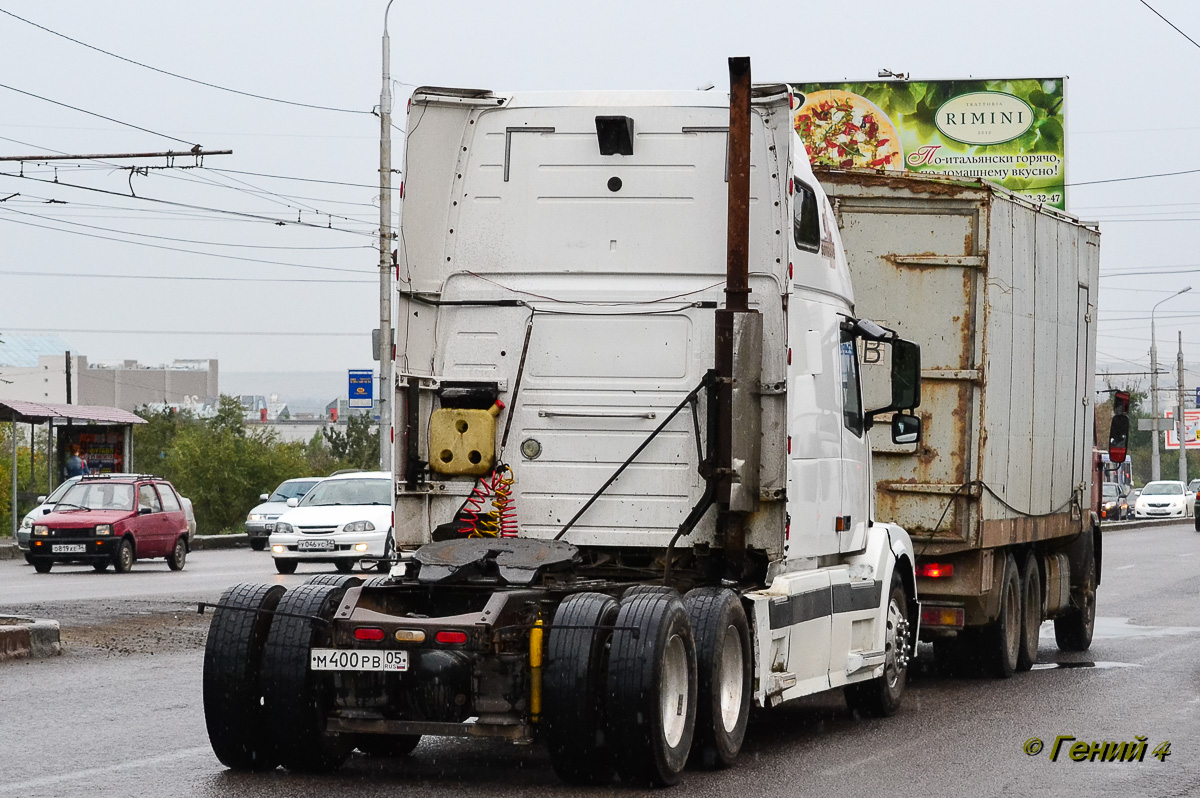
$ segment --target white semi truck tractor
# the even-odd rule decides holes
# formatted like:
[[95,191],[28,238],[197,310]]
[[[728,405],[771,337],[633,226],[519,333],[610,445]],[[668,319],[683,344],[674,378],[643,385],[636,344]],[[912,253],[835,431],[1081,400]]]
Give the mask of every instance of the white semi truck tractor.
[[[708,92],[596,92],[501,94],[480,90],[419,88],[410,104],[398,270],[394,539],[400,553],[387,576],[323,575],[300,587],[238,584],[216,605],[205,658],[204,699],[210,738],[219,760],[234,769],[332,770],[356,748],[370,755],[404,755],[426,735],[491,737],[547,744],[555,772],[570,783],[673,784],[686,766],[727,767],[739,756],[750,710],[837,688],[863,714],[888,715],[900,706],[919,618],[912,542],[904,529],[874,514],[871,435],[908,447],[920,438],[920,349],[885,327],[859,316],[835,216],[793,129],[787,85],[751,85],[748,59],[730,59],[731,96]],[[864,406],[857,351],[868,346],[889,353],[888,399],[878,407]]]

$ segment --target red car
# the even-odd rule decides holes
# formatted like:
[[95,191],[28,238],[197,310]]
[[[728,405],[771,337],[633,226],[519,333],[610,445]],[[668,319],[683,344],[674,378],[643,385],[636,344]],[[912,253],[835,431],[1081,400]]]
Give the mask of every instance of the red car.
[[31,530],[29,558],[38,573],[48,573],[55,562],[82,562],[91,564],[97,572],[105,571],[111,563],[118,573],[128,573],[137,559],[165,557],[171,570],[182,570],[189,550],[187,520],[178,495],[169,482],[151,475],[104,474],[84,477],[65,493],[50,513],[41,517]]

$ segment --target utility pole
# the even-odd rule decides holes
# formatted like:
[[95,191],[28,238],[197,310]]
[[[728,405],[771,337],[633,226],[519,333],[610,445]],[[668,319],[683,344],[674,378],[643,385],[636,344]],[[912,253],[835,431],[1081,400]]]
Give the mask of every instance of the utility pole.
[[1187,456],[1187,450],[1185,434],[1187,428],[1184,407],[1184,364],[1182,348],[1182,331],[1178,335],[1179,346],[1177,358],[1177,392],[1176,425],[1179,444],[1179,457],[1178,470],[1179,480],[1186,486],[1188,482]]
[[1151,324],[1151,346],[1150,350],[1151,368],[1151,398],[1153,421],[1153,435],[1151,439],[1151,481],[1158,481],[1161,477],[1159,442],[1159,432],[1162,428],[1160,420],[1158,397],[1158,383],[1157,379],[1158,369],[1154,314],[1158,307],[1165,302],[1191,290],[1190,285],[1155,304],[1152,308],[1150,316]]
[[394,470],[391,409],[393,402],[393,339],[391,321],[391,248],[392,244],[391,217],[391,124],[392,96],[390,76],[390,40],[387,29],[387,15],[393,0],[389,0],[385,13],[382,47],[382,82],[379,111],[380,119],[380,235],[379,239],[380,307],[379,344],[380,377],[377,404],[379,411],[380,467],[384,472]]

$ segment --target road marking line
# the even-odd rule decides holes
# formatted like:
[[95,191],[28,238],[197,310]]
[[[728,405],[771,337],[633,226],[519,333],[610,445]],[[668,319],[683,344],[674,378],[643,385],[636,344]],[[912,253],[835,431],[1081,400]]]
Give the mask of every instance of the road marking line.
[[1117,570],[1124,570],[1133,568],[1138,567],[1134,564],[1130,564],[1122,566],[1121,566],[1116,569]]
[[178,751],[168,754],[128,761],[108,766],[92,768],[29,780],[17,783],[0,785],[0,793],[22,792],[35,788],[91,778],[95,776],[126,770],[167,763],[192,757],[212,750],[207,745]]

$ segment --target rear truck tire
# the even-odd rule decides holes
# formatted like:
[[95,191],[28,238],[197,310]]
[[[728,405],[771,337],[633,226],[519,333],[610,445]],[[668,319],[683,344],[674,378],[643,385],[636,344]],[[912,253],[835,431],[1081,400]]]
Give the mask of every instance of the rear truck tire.
[[266,549],[268,541],[266,538],[250,538],[249,542],[250,546],[253,551],[262,551]]
[[106,572],[110,564],[109,560],[99,562],[94,562],[92,565],[93,569],[98,573]]
[[329,585],[346,589],[353,587],[357,587],[363,584],[364,580],[360,577],[356,575],[328,574],[319,574],[308,579],[306,584]]
[[621,601],[631,600],[634,596],[641,595],[662,595],[679,597],[679,593],[674,588],[662,585],[635,585],[626,588],[621,597]]
[[371,757],[396,758],[407,756],[418,746],[421,740],[421,735],[360,735],[355,742],[359,751]]
[[269,731],[280,763],[289,770],[304,772],[328,772],[340,766],[358,742],[349,735],[332,734],[325,731],[325,721],[333,700],[333,672],[310,671],[310,649],[327,646],[330,641],[330,626],[311,619],[331,619],[344,594],[344,589],[330,585],[304,584],[285,594],[278,606],[276,615],[267,638],[262,667],[263,696]]
[[999,617],[981,630],[982,642],[987,653],[985,664],[997,678],[1009,678],[1017,671],[1022,628],[1021,597],[1021,585],[1018,570],[1013,556],[1009,553],[1006,557],[1000,588]]
[[912,629],[908,614],[909,601],[900,574],[893,571],[888,598],[884,647],[885,656],[883,673],[878,677],[845,686],[844,693],[848,708],[862,715],[872,717],[886,717],[894,714],[900,707],[905,689],[908,667],[911,661],[913,647],[911,639]]
[[1021,571],[1021,641],[1018,654],[1017,670],[1022,672],[1031,670],[1033,664],[1037,661],[1041,626],[1043,615],[1041,572],[1038,556],[1035,552],[1030,552]]
[[293,559],[274,558],[274,563],[278,573],[286,575],[295,573],[297,569],[298,561]]
[[170,570],[175,571],[180,571],[184,568],[187,556],[187,544],[185,538],[181,536],[176,541],[171,554],[167,558],[167,562]]
[[749,719],[752,687],[752,661],[749,624],[738,595],[727,588],[696,588],[683,597],[695,641],[697,665],[697,698],[695,728],[690,761],[693,766],[710,769],[731,767],[740,752]]
[[42,574],[49,573],[53,566],[53,560],[35,557],[30,561],[37,573]]
[[341,574],[347,574],[351,573],[356,563],[354,560],[344,559],[337,559],[334,564],[336,571]]
[[[670,786],[676,783],[687,762],[693,739],[697,698],[697,672],[695,644],[686,609],[677,596],[641,592],[621,602],[612,641],[606,685],[606,734],[618,775],[626,785]],[[637,637],[629,628],[638,629]]]
[[262,703],[261,665],[263,652],[275,609],[286,591],[282,585],[238,584],[227,589],[222,596],[210,624],[205,651],[203,671],[203,701],[206,725],[211,746],[219,761],[227,767],[236,770],[269,770],[277,765]]
[[113,561],[114,569],[117,573],[125,574],[130,572],[136,559],[133,545],[130,539],[127,537],[122,539],[119,545]]
[[610,643],[619,609],[617,600],[601,593],[580,593],[568,597],[558,605],[548,632],[543,680],[543,725],[553,768],[563,782],[574,785],[596,785],[609,783],[615,775],[605,732],[604,695]]
[[1085,557],[1084,574],[1080,584],[1071,588],[1071,607],[1054,620],[1055,638],[1059,649],[1063,651],[1081,652],[1089,650],[1094,630],[1096,591],[1095,562],[1093,553],[1089,548]]

